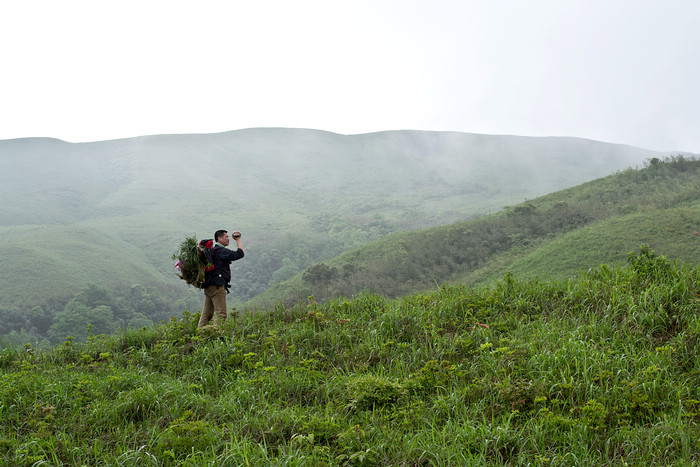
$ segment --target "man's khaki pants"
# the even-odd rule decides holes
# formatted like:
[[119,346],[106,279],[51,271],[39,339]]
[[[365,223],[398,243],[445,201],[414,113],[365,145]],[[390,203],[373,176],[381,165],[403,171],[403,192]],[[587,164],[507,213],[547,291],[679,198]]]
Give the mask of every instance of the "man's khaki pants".
[[207,325],[216,312],[215,324],[221,326],[227,318],[226,297],[226,287],[213,285],[205,288],[204,291],[205,296],[203,308],[198,324],[199,329],[200,328]]

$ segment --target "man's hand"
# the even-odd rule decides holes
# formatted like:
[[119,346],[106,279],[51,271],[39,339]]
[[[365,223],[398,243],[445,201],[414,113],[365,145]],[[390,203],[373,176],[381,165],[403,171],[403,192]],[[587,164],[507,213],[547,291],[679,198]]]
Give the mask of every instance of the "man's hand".
[[236,243],[237,249],[241,250],[243,249],[242,244],[241,238],[241,234],[239,231],[235,231],[232,233],[232,237]]

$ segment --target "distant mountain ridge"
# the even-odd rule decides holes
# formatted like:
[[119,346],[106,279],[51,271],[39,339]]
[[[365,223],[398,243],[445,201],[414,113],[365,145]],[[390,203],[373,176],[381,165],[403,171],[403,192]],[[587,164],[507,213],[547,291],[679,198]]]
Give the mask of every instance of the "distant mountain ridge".
[[[59,291],[70,290],[69,277],[92,278],[98,283],[152,281],[176,282],[169,256],[185,235],[210,236],[219,227],[243,230],[247,256],[238,268],[238,298],[247,299],[265,290],[272,281],[279,281],[315,263],[392,232],[442,225],[500,210],[503,206],[595,179],[664,155],[643,149],[576,138],[497,136],[452,132],[392,131],[355,135],[343,135],[317,130],[274,128],[258,128],[211,134],[147,136],[90,143],[69,143],[53,139],[35,138],[0,141],[0,255],[8,258],[13,245],[30,243],[36,264],[49,256],[65,267]],[[39,265],[31,278],[8,271],[0,275],[0,306],[24,306],[16,292],[39,280],[44,286],[44,295],[58,293]],[[86,250],[110,258],[117,275],[104,273],[105,264],[73,256],[82,254],[81,239],[101,235],[111,248]],[[134,248],[143,254],[144,265],[133,275]],[[33,226],[41,229],[42,237],[32,239]],[[54,236],[52,225],[64,226]],[[23,297],[31,304],[38,297]]]

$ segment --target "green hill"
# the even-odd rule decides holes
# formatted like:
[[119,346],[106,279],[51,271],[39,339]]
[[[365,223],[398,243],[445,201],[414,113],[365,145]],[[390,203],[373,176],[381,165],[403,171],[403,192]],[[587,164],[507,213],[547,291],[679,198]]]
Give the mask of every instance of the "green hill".
[[[664,155],[638,148],[574,138],[537,138],[481,135],[450,132],[393,131],[359,135],[343,135],[304,129],[261,128],[206,135],[166,135],[77,144],[43,138],[0,140],[0,251],[4,260],[0,275],[0,335],[23,331],[43,337],[42,329],[91,285],[111,293],[112,298],[94,307],[109,306],[120,326],[126,323],[160,319],[163,310],[153,315],[153,303],[186,303],[188,308],[197,308],[198,295],[175,276],[171,256],[185,236],[211,237],[217,228],[241,229],[247,258],[235,266],[236,284],[230,301],[238,305],[310,267],[386,235],[453,223],[500,211],[503,207],[640,165],[645,159]],[[41,316],[42,326],[26,312]],[[403,290],[416,290],[409,282]]]
[[[646,245],[657,251],[663,251],[666,256],[679,259],[690,264],[696,265],[700,264],[700,238],[693,234],[700,226],[700,202],[691,207],[657,210],[647,213],[640,213],[617,217],[584,227],[549,242],[530,253],[524,254],[507,265],[507,269],[520,277],[549,277],[561,279],[602,264],[619,265],[626,263],[628,252],[634,251],[636,245]],[[499,278],[504,270],[490,272],[490,278]],[[477,270],[475,276],[482,272]]]
[[310,267],[304,272],[248,302],[249,307],[267,308],[281,301],[292,303],[313,295],[319,300],[354,294],[367,289],[393,298],[460,279],[474,285],[498,279],[509,270],[519,275],[561,278],[570,277],[604,263],[615,264],[625,259],[627,253],[645,244],[690,264],[700,264],[700,237],[694,233],[700,230],[700,161],[679,156],[661,160],[653,159],[641,170],[628,170],[572,188],[547,195],[507,209],[499,213],[470,221],[414,232],[390,235],[333,259]]
[[[28,303],[39,304],[42,297],[60,297],[72,295],[76,284],[82,284],[81,288],[90,283],[110,284],[123,282],[123,277],[130,277],[133,284],[154,282],[162,280],[162,273],[144,259],[143,252],[131,244],[97,229],[84,227],[59,225],[43,226],[16,226],[0,230],[0,254],[6,267],[0,269],[0,283],[9,285],[0,288],[0,302],[7,306],[20,307]],[[25,283],[33,287],[11,287],[12,283]]]
[[94,336],[80,345],[70,339],[43,353],[31,347],[0,350],[0,462],[4,465],[128,465],[151,466],[232,465],[352,466],[409,465],[509,466],[514,465],[694,465],[700,463],[700,360],[699,269],[677,264],[647,249],[640,249],[621,267],[601,266],[572,279],[523,281],[510,276],[488,288],[447,286],[394,300],[371,294],[319,304],[311,301],[292,308],[279,306],[267,314],[250,313],[228,320],[222,329],[197,330],[197,315],[188,314],[164,324],[129,330],[112,337]]

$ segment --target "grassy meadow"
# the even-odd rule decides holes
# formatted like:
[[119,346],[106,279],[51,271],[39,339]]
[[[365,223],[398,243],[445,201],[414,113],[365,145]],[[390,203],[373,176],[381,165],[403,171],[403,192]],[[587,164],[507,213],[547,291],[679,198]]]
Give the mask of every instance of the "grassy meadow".
[[695,267],[668,259],[646,246],[629,253],[624,265],[598,267],[570,279],[525,280],[508,273],[492,285],[476,288],[451,284],[393,300],[370,293],[320,303],[313,297],[293,307],[278,306],[266,314],[242,310],[221,328],[196,329],[197,314],[185,313],[180,319],[111,336],[91,336],[85,344],[67,340],[49,351],[6,348],[0,352],[0,464],[22,466],[98,465],[159,466],[166,465],[407,466],[524,465],[690,465],[700,462],[700,368],[697,350],[700,337],[700,274]]

